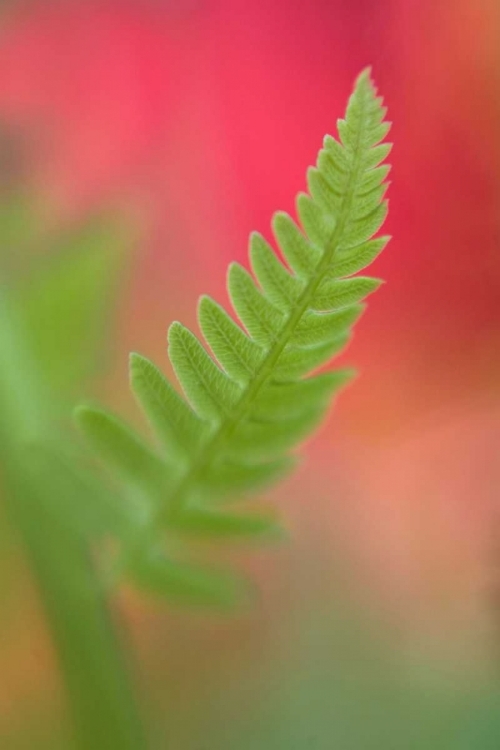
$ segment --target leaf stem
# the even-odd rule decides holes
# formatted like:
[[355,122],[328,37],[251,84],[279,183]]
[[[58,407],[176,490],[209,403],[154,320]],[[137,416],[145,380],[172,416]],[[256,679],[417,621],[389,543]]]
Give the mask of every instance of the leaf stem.
[[5,295],[0,293],[0,345],[2,352],[0,363],[0,406],[2,417],[0,428],[0,455],[7,513],[20,534],[34,572],[65,682],[73,723],[74,745],[81,750],[146,750],[147,743],[130,682],[130,676],[109,604],[104,598],[99,572],[91,559],[88,540],[50,510],[45,500],[58,488],[36,481],[36,474],[27,466],[23,449],[27,441],[53,438],[48,417],[51,411],[50,402],[37,375],[36,364],[24,346],[23,331]]

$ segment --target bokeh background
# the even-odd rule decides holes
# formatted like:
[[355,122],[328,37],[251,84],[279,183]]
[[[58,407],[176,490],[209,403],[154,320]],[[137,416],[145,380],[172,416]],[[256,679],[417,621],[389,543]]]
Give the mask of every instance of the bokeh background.
[[[173,609],[126,590],[120,599],[141,696],[159,746],[183,750],[311,748],[494,748],[500,743],[497,694],[500,684],[500,11],[498,0],[187,0],[3,1],[0,7],[0,186],[3,268],[16,278],[43,264],[103,216],[123,257],[113,298],[98,324],[106,330],[103,367],[73,390],[74,401],[94,395],[140,425],[127,383],[127,353],[138,349],[168,371],[164,337],[172,319],[195,327],[196,299],[204,291],[225,302],[225,269],[230,260],[245,262],[248,234],[253,228],[269,235],[270,216],[279,208],[289,211],[326,132],[333,132],[357,73],[369,63],[394,125],[388,232],[394,237],[373,271],[388,282],[372,299],[344,361],[359,368],[361,377],[343,394],[320,434],[308,443],[300,471],[270,494],[291,530],[291,541],[277,547],[226,553],[258,583],[260,597],[251,611],[230,617]],[[36,588],[12,531],[3,535],[0,640],[0,733],[5,747],[59,746],[64,720],[64,692]]]

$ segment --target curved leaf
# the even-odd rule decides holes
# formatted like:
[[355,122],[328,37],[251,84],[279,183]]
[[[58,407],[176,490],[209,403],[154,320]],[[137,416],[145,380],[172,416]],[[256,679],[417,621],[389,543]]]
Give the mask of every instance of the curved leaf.
[[[345,369],[319,375],[311,374],[342,350],[365,306],[360,302],[380,286],[381,280],[354,275],[372,262],[387,244],[388,237],[373,238],[385,219],[388,204],[384,199],[388,167],[382,164],[391,146],[381,142],[389,129],[381,99],[377,97],[367,70],[357,80],[344,120],[339,120],[339,141],[326,135],[315,166],[307,171],[308,192],[297,197],[297,221],[284,212],[275,213],[271,225],[282,259],[259,233],[251,234],[249,252],[252,273],[236,262],[229,267],[228,292],[237,321],[210,297],[202,297],[197,311],[202,338],[176,322],[169,329],[169,358],[186,398],[181,397],[151,363],[134,355],[131,360],[131,386],[167,452],[164,472],[169,476],[161,506],[152,508],[150,524],[136,532],[141,556],[123,554],[136,560],[134,578],[147,587],[174,596],[189,591],[202,599],[208,590],[214,591],[212,581],[153,552],[161,534],[174,528],[219,535],[259,535],[265,526],[264,521],[221,515],[210,507],[222,499],[233,498],[268,484],[290,468],[294,459],[288,454],[323,420],[329,401],[354,374]],[[112,419],[87,412],[79,420],[104,458],[142,484],[155,483],[156,460],[141,443]]]

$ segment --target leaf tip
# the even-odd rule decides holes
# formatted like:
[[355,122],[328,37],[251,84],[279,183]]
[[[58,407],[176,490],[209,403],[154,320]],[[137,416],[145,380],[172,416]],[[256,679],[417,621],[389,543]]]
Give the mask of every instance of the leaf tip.
[[144,364],[145,360],[143,356],[136,352],[129,352],[129,368],[131,373],[139,368]]
[[102,410],[95,406],[89,403],[84,403],[76,406],[73,411],[73,419],[81,433],[88,436],[89,429],[91,430],[96,418],[98,418],[102,414]]
[[374,94],[376,93],[376,88],[374,84],[372,73],[372,65],[368,65],[360,72],[355,81],[354,90],[359,90],[363,88],[368,91]]
[[168,329],[167,338],[168,343],[170,344],[177,340],[181,334],[184,327],[179,321],[173,321],[170,325]]

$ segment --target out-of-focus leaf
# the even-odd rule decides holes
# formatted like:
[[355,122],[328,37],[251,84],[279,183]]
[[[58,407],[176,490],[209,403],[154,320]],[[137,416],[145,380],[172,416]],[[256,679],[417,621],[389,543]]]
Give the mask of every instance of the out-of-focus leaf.
[[170,523],[170,528],[175,531],[184,532],[202,537],[217,538],[259,540],[266,539],[275,540],[284,536],[285,532],[277,520],[271,516],[251,514],[246,515],[231,513],[225,513],[203,509],[190,509],[173,518]]
[[47,438],[43,442],[37,441],[20,447],[19,460],[25,467],[38,491],[48,516],[52,515],[57,522],[65,524],[71,532],[81,537],[95,540],[112,533],[117,538],[123,537],[131,521],[127,507],[120,498],[92,474],[84,469],[74,455],[61,442]]
[[190,563],[174,561],[167,558],[161,552],[148,550],[143,554],[136,557],[129,567],[131,576],[139,586],[143,590],[179,603],[227,609],[239,604],[248,596],[248,584],[232,573],[211,570],[205,567],[199,567]]
[[[104,491],[91,481],[86,489],[85,471],[79,463],[63,465],[70,452],[64,439],[58,440],[53,424],[59,403],[55,393],[41,384],[40,361],[31,351],[25,336],[17,305],[0,289],[0,472],[2,496],[8,516],[18,531],[39,586],[40,595],[52,633],[73,719],[74,741],[63,746],[82,749],[105,747],[109,750],[145,750],[147,743],[129,679],[127,664],[121,653],[104,593],[104,585],[89,546],[95,535],[110,531],[120,535],[121,517],[112,512],[111,504],[105,509]],[[28,451],[33,445],[41,447],[37,456]]]
[[102,364],[102,345],[107,327],[105,322],[110,320],[109,309],[115,299],[120,267],[123,263],[126,243],[123,232],[115,225],[101,221],[83,228],[78,236],[70,238],[64,251],[37,264],[36,271],[20,285],[17,298],[26,330],[27,341],[48,383],[60,393],[71,394],[81,380],[90,374],[97,363]]
[[135,487],[147,497],[156,498],[164,492],[175,476],[173,467],[163,461],[132,431],[118,419],[104,411],[87,406],[80,406],[76,412],[76,417],[81,430],[92,448],[106,459],[120,475],[126,483]]
[[18,255],[20,250],[25,249],[26,245],[33,243],[39,235],[39,223],[30,203],[27,199],[17,194],[13,194],[7,198],[3,198],[0,204],[0,228],[1,254],[3,262],[9,262],[11,257]]
[[[296,463],[291,453],[324,418],[331,396],[346,379],[345,369],[327,376],[315,372],[343,349],[364,306],[359,303],[379,286],[380,281],[364,277],[346,278],[375,258],[386,241],[369,239],[378,231],[387,211],[384,179],[388,171],[371,172],[388,154],[390,145],[378,146],[390,127],[383,123],[386,113],[367,69],[358,77],[343,120],[339,122],[340,142],[327,136],[318,157],[317,166],[308,171],[309,195],[298,195],[297,212],[300,225],[282,211],[275,215],[272,225],[281,256],[261,236],[253,234],[250,243],[250,271],[237,263],[230,264],[226,284],[233,311],[227,311],[208,296],[201,299],[198,308],[199,337],[176,320],[168,330],[168,355],[182,393],[164,379],[149,360],[131,357],[131,385],[141,407],[166,448],[165,460],[173,467],[173,481],[159,486],[154,472],[143,470],[148,454],[140,441],[102,412],[77,412],[79,424],[99,456],[122,476],[140,468],[143,495],[152,498],[161,497],[146,523],[139,524],[132,549],[154,547],[174,525],[184,522],[183,534],[190,532],[255,538],[266,533],[266,520],[208,513],[220,500],[234,500],[270,484]],[[155,558],[148,569],[149,588],[175,592],[183,573]],[[183,516],[187,512],[203,507],[205,516]],[[123,549],[123,558],[129,558],[129,550]],[[196,589],[198,577],[191,584]]]

